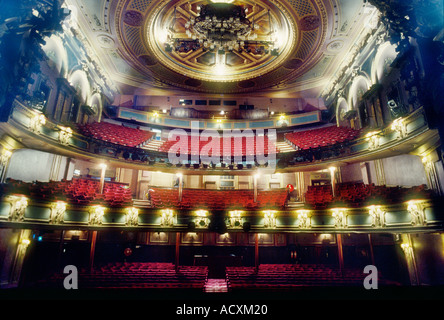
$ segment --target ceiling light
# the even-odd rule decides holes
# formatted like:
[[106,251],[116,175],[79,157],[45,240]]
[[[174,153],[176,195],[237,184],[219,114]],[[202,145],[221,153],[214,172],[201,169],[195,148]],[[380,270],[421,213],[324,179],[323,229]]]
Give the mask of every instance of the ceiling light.
[[[279,55],[279,46],[275,43],[285,41],[276,31],[273,25],[270,13],[268,10],[268,28],[270,31],[265,39],[264,37],[260,38],[256,32],[261,27],[253,20],[251,21],[246,17],[248,8],[238,5],[233,4],[231,0],[214,0],[199,7],[197,16],[192,16],[184,23],[185,29],[185,38],[183,31],[176,33],[174,27],[177,19],[173,18],[169,30],[168,41],[160,41],[165,44],[165,50],[169,52],[173,50],[180,52],[185,52],[194,51],[200,49],[214,51],[218,54],[223,54],[228,51],[244,51],[249,52],[253,51],[257,54],[263,54],[270,53],[275,55]],[[177,12],[175,7],[173,16],[176,17]]]

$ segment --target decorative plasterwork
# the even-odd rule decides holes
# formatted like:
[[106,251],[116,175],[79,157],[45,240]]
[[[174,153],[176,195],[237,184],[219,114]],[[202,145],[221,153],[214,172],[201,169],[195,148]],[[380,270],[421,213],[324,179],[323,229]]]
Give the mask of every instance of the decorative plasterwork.
[[210,52],[190,51],[181,53],[165,51],[161,43],[163,30],[171,23],[171,16],[175,5],[178,9],[176,25],[179,29],[181,24],[186,22],[181,17],[196,14],[194,8],[205,1],[198,0],[190,1],[149,1],[141,2],[136,0],[130,1],[118,1],[114,17],[117,37],[122,50],[118,53],[146,78],[145,84],[149,81],[154,87],[161,83],[184,89],[203,92],[232,93],[246,92],[279,86],[295,80],[319,61],[322,54],[320,50],[326,36],[328,22],[327,13],[330,3],[318,0],[271,1],[254,1],[244,0],[235,2],[249,8],[250,15],[255,16],[262,29],[263,37],[267,34],[266,13],[270,10],[275,25],[280,28],[281,51],[278,56],[234,52],[227,56],[227,69],[220,72],[214,70],[214,54]]

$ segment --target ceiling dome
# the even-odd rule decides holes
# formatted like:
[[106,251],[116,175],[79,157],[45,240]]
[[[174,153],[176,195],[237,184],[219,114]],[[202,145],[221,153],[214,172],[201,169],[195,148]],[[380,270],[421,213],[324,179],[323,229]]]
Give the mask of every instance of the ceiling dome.
[[[324,3],[318,0],[266,1],[229,1],[231,4],[197,0],[160,1],[122,0],[118,3],[115,17],[118,39],[121,45],[121,53],[154,87],[171,86],[192,91],[212,93],[240,93],[272,87],[280,83],[293,81],[302,75],[314,65],[322,54],[320,48],[324,42],[328,23]],[[228,30],[237,16],[243,24]],[[213,19],[221,19],[217,29],[216,24],[203,24]],[[250,28],[249,33],[235,28]],[[223,50],[222,39],[227,39]],[[216,41],[213,47],[208,41]],[[170,41],[173,34],[174,42]]]

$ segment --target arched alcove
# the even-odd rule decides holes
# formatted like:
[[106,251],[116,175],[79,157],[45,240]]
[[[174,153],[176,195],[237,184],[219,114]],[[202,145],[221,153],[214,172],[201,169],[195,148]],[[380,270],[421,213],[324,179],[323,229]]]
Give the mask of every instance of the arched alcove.
[[54,69],[62,78],[66,78],[67,74],[68,64],[68,56],[62,40],[59,36],[53,34],[49,37],[45,38],[46,43],[42,47],[43,50],[48,57],[50,66],[54,68]]
[[396,47],[395,45],[390,44],[390,42],[386,42],[379,47],[374,59],[372,66],[372,71],[371,78],[373,83],[380,83],[383,78],[390,70],[390,65],[394,60],[397,56]]
[[73,71],[68,78],[69,83],[75,88],[77,93],[81,99],[83,103],[86,103],[88,98],[90,94],[90,85],[87,74],[83,70],[79,69],[78,69],[74,71]]

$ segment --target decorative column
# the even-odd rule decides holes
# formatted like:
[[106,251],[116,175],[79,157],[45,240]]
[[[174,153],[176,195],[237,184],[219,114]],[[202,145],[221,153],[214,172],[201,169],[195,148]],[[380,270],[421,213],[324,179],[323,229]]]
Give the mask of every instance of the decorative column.
[[257,172],[255,175],[254,173],[253,180],[254,197],[254,202],[257,202],[258,189],[258,185],[257,181],[260,175]]
[[296,172],[295,174],[296,178],[297,192],[299,201],[302,202],[304,199],[304,187],[305,189],[304,180],[304,172]]
[[177,271],[179,267],[179,263],[180,245],[180,240],[181,234],[180,232],[176,232],[176,236],[175,251],[175,267],[176,271]]
[[375,265],[374,253],[373,248],[372,238],[370,233],[368,234],[369,246],[371,261],[372,265]]
[[331,182],[332,190],[333,198],[335,195],[336,178],[336,167],[333,167],[333,166],[329,168],[330,172]]
[[104,187],[104,183],[106,171],[107,165],[102,163],[103,164],[100,164],[101,169],[100,186],[100,194],[103,194]]
[[336,234],[336,238],[338,251],[338,256],[339,266],[341,273],[343,273],[344,265],[343,249],[342,244],[342,235],[340,234]]
[[182,173],[178,173],[176,174],[179,180],[179,184],[178,188],[179,192],[179,202],[181,202],[183,197],[183,175]]
[[89,268],[90,266],[90,270],[92,273],[94,266],[94,261],[95,251],[97,236],[97,232],[99,231],[94,230],[92,233],[91,243],[90,254],[90,263]]
[[259,264],[259,234],[257,233],[255,233],[255,266],[256,272],[258,272]]
[[429,187],[436,193],[440,195],[442,194],[441,189],[439,182],[438,177],[434,163],[432,159],[432,158],[431,154],[427,155],[422,158],[422,162],[424,167]]
[[24,230],[26,229],[20,231],[20,235],[18,240],[16,252],[13,262],[12,267],[10,272],[9,285],[15,287],[19,285],[20,277],[24,262],[28,246],[31,244],[30,238],[31,234],[31,230]]
[[416,263],[416,260],[413,248],[410,234],[405,234],[407,235],[403,235],[403,238],[406,238],[401,245],[401,247],[404,252],[408,269],[411,284],[414,285],[419,285],[420,283],[418,271]]
[[382,159],[378,159],[373,161],[375,167],[376,179],[377,179],[376,184],[379,185],[386,185],[385,175],[383,163]]

